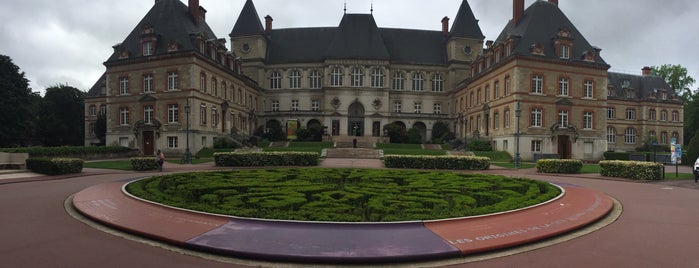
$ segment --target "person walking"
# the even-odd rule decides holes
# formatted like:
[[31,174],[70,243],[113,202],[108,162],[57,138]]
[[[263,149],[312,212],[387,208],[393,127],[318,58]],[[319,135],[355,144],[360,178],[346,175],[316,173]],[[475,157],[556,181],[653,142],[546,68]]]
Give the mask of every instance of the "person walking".
[[158,150],[156,154],[156,160],[159,170],[159,172],[162,172],[162,168],[164,163],[164,154],[160,151],[162,150]]

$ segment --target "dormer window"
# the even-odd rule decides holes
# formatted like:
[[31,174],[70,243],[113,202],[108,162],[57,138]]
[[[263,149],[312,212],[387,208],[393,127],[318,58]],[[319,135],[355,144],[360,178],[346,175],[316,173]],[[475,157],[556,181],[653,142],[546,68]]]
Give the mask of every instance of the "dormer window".
[[141,55],[144,56],[150,56],[154,54],[155,52],[155,46],[157,38],[157,36],[153,27],[149,25],[146,25],[143,30],[141,34],[141,41],[140,39],[141,47]]
[[545,54],[543,45],[539,43],[535,44],[533,44],[530,49],[531,54],[535,55],[544,56]]
[[151,41],[146,41],[142,43],[142,55],[144,56],[148,56],[153,55],[153,42]]
[[560,58],[563,59],[569,59],[570,57],[570,47],[567,45],[561,45],[560,52]]
[[622,89],[625,89],[630,87],[630,81],[628,80],[623,80],[621,84]]

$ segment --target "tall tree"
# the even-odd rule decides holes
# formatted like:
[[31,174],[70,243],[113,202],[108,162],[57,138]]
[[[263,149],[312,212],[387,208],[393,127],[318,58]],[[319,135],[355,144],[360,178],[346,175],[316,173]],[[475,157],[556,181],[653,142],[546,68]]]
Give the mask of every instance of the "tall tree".
[[14,64],[9,56],[4,55],[0,55],[0,147],[26,146],[30,144],[32,135],[32,119],[34,116],[33,101],[39,94],[31,92],[29,85],[29,81],[25,78],[25,72],[20,72],[20,68]]
[[676,92],[685,102],[689,100],[693,93],[691,88],[695,82],[695,79],[688,75],[688,70],[680,65],[675,65],[665,64],[659,67],[657,66],[651,66],[651,73],[659,76],[664,78],[664,79]]
[[106,114],[106,113],[101,111],[98,114],[95,124],[94,129],[95,134],[100,141],[100,144],[105,144],[106,142],[107,123]]
[[84,144],[84,103],[85,93],[73,87],[65,85],[58,85],[53,87],[47,88],[40,110],[38,120],[38,132],[40,135],[40,139],[45,146],[79,146]]

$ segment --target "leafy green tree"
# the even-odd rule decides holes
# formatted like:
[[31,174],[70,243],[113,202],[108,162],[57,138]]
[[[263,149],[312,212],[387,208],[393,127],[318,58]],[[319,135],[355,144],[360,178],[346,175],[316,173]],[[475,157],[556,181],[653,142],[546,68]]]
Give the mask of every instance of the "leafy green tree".
[[665,64],[659,67],[655,66],[651,66],[651,73],[659,76],[663,78],[676,92],[683,100],[687,101],[693,94],[691,88],[695,82],[695,79],[688,75],[688,70],[680,65],[675,65]]
[[450,133],[449,127],[446,123],[439,121],[434,124],[432,128],[432,138],[433,143],[442,143],[445,139]]
[[682,141],[686,146],[695,135],[697,133],[694,131],[699,130],[699,89],[696,90],[684,104],[684,113],[683,111],[684,119],[684,140]]
[[35,114],[34,110],[36,99],[40,98],[38,94],[32,92],[29,86],[29,82],[25,77],[25,72],[20,72],[20,68],[13,63],[11,58],[0,54],[0,147],[26,146],[31,144],[33,127],[32,120]]
[[80,146],[84,144],[84,103],[85,93],[73,87],[65,85],[57,85],[47,89],[41,106],[39,111],[38,122],[38,128],[39,138],[44,146]]
[[400,125],[393,123],[384,126],[384,130],[385,130],[387,136],[389,137],[390,143],[407,143],[408,141],[408,134],[406,128]]
[[693,164],[699,155],[699,129],[694,133],[693,137],[686,147],[682,150],[687,152],[686,155],[687,159],[682,159],[682,162],[687,164],[691,166],[693,166]]
[[410,128],[408,131],[408,143],[411,144],[421,144],[422,142],[422,137],[420,133],[420,130],[416,128]]
[[97,118],[95,123],[94,130],[95,134],[100,141],[100,144],[105,144],[106,142],[107,122],[106,113],[100,111],[97,116]]

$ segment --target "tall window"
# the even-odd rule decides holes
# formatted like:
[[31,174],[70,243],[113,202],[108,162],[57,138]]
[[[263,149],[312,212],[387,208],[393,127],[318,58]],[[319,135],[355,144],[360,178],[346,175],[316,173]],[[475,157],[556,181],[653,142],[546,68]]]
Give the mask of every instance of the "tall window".
[[211,92],[213,96],[218,96],[218,91],[217,93],[218,88],[218,84],[216,78],[212,78],[211,83]]
[[441,74],[437,73],[438,74],[434,74],[432,78],[432,91],[437,92],[443,92],[444,90],[444,80]]
[[534,127],[542,127],[543,112],[542,108],[533,108],[531,114],[531,126]]
[[625,132],[625,143],[628,144],[636,144],[636,132],[634,128],[627,128]]
[[397,72],[393,75],[392,80],[392,89],[395,90],[405,90],[405,77],[403,72]]
[[500,96],[500,87],[499,82],[497,79],[494,83],[494,93],[493,98],[496,99]]
[[207,110],[206,105],[203,105],[203,103],[200,107],[200,124],[202,125],[206,125],[207,121]]
[[322,76],[320,72],[316,70],[312,70],[310,73],[309,80],[309,87],[312,89],[320,89],[322,85]]
[[364,76],[363,69],[360,67],[355,67],[352,69],[351,78],[351,86],[354,87],[362,87],[363,85]]
[[563,59],[569,59],[570,57],[570,46],[564,45],[563,45],[559,48],[561,48],[560,53],[561,51],[560,58]]
[[154,111],[153,106],[144,106],[144,119],[143,119],[145,124],[153,124],[153,115]]
[[289,88],[292,89],[297,89],[301,87],[300,83],[301,79],[300,71],[298,70],[291,70],[289,74]]
[[654,131],[650,131],[649,133],[649,137],[650,141],[658,141],[654,138],[656,137],[656,132]]
[[97,109],[96,105],[90,105],[89,108],[89,115],[92,116],[96,116],[97,114]]
[[120,95],[128,95],[129,93],[129,81],[128,77],[120,77],[119,80]]
[[558,123],[559,123],[561,127],[568,127],[569,121],[569,115],[567,110],[560,110],[558,116],[559,114],[559,119]]
[[169,104],[168,107],[168,123],[172,124],[174,123],[178,123],[179,121],[179,108],[178,104]]
[[281,87],[281,73],[278,71],[272,71],[269,78],[270,88],[271,89],[280,89]]
[[506,76],[504,82],[505,80],[504,89],[504,95],[506,96],[510,94],[511,90],[511,84],[510,77],[508,76]]
[[423,91],[424,89],[424,75],[420,72],[416,72],[413,74],[412,85],[412,90],[415,91]]
[[667,111],[663,110],[662,112],[661,110],[661,121],[667,121],[668,118]]
[[125,126],[125,125],[129,125],[129,109],[124,107],[122,108],[120,108],[120,125]]
[[200,91],[206,93],[207,91],[207,82],[206,75],[205,73],[201,73],[200,76]]
[[542,141],[540,140],[532,140],[531,143],[531,151],[534,152],[541,152],[541,145]]
[[593,98],[594,94],[594,82],[590,80],[586,80],[584,83],[583,98]]
[[629,120],[635,120],[636,118],[636,111],[633,109],[627,109],[626,112],[626,119]]
[[394,113],[401,113],[402,107],[402,102],[400,101],[394,101],[393,105],[394,109]]
[[434,103],[433,106],[433,113],[436,114],[441,114],[441,108],[442,108],[440,103]]
[[173,71],[174,72],[168,72],[168,90],[171,91],[178,90],[178,73]]
[[168,143],[168,148],[171,149],[177,149],[178,147],[178,137],[174,136],[169,136],[167,137]]
[[317,99],[312,99],[311,103],[311,107],[312,111],[319,111],[320,109],[320,101]]
[[291,103],[291,110],[294,111],[298,111],[299,109],[299,100],[292,100]]
[[608,107],[607,110],[607,119],[616,119],[616,117],[615,108],[613,107]]
[[511,110],[507,109],[504,112],[503,117],[504,115],[504,120],[503,127],[505,128],[509,128],[510,126],[510,111]]
[[532,76],[532,80],[531,91],[532,93],[541,94],[543,93],[543,76],[537,74],[537,75]]
[[593,112],[584,112],[583,117],[583,128],[588,130],[593,129]]
[[493,129],[498,129],[499,127],[499,113],[497,112],[495,112],[493,116]]
[[663,131],[662,133],[661,131],[661,135],[660,142],[662,144],[668,144],[668,133]]
[[144,93],[152,93],[153,91],[153,75],[151,74],[147,74],[143,76],[143,89]]
[[654,110],[650,110],[649,113],[649,117],[648,119],[652,121],[655,121],[656,119],[656,111]]
[[271,104],[272,104],[272,111],[277,112],[279,112],[280,106],[280,102],[277,100],[273,100]]
[[218,125],[218,111],[216,107],[214,106],[212,106],[211,111],[211,123],[214,127]]
[[142,43],[142,52],[143,56],[149,56],[153,54],[153,42],[149,41]]
[[376,88],[383,88],[384,86],[384,73],[382,69],[377,67],[372,70],[371,79],[371,87]]
[[222,97],[224,100],[227,99],[228,96],[227,85],[225,81],[222,81],[221,84],[221,93]]
[[678,111],[673,111],[672,114],[672,121],[677,122],[681,121],[680,120],[680,116]]
[[567,78],[563,78],[563,77],[559,79],[559,95],[562,96],[568,96],[569,94],[569,81]]
[[489,85],[486,85],[484,93],[485,97],[485,102],[488,102],[490,99],[490,89]]
[[343,72],[341,68],[339,67],[334,67],[330,75],[331,77],[331,86],[335,87],[339,87],[343,85]]
[[421,112],[421,104],[423,103],[419,102],[415,102],[414,105],[414,111],[416,114],[420,114]]
[[611,127],[608,127],[607,130],[607,142],[610,143],[616,143],[616,132],[615,128]]

